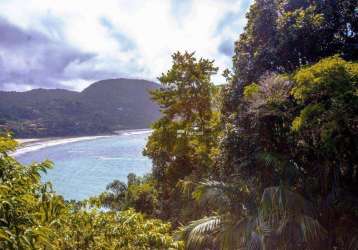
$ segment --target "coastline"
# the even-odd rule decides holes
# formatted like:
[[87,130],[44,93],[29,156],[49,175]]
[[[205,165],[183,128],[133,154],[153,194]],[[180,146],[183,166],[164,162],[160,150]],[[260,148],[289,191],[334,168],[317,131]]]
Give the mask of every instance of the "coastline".
[[71,143],[83,141],[92,140],[114,136],[127,135],[132,135],[149,133],[153,130],[149,129],[129,129],[127,130],[120,130],[116,131],[112,134],[101,135],[85,136],[63,137],[58,137],[36,138],[19,138],[15,139],[19,144],[18,149],[10,154],[13,157],[17,156],[34,151],[36,151],[44,148],[56,146]]

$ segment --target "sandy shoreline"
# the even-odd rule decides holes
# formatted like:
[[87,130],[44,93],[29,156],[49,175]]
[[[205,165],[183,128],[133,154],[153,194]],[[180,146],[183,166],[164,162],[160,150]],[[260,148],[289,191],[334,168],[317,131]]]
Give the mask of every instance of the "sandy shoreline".
[[95,139],[108,137],[111,135],[106,135],[108,136],[87,136],[79,137],[57,138],[53,138],[25,139],[27,140],[21,139],[16,139],[20,144],[19,148],[14,152],[10,155],[13,156],[17,156],[34,151],[49,147],[61,145],[70,143],[83,141],[88,140],[93,140]]
[[23,138],[15,139],[20,145],[18,149],[15,152],[11,153],[11,156],[17,156],[34,151],[49,147],[83,141],[92,140],[114,136],[123,135],[131,135],[149,133],[152,131],[149,129],[137,129],[135,130],[123,130],[117,131],[113,134],[93,136],[89,136],[67,137],[59,137],[37,138]]
[[25,139],[15,139],[18,143],[23,144],[32,143],[40,140],[44,138],[33,138],[29,139],[27,138]]

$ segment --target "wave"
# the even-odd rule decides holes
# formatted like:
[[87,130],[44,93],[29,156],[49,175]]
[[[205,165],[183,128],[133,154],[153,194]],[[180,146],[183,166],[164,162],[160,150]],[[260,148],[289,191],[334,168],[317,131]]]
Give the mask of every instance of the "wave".
[[86,151],[83,150],[70,150],[66,152],[70,153],[82,153]]
[[114,157],[100,156],[95,157],[100,160],[108,161],[115,160],[123,160],[127,161],[125,160],[132,161],[132,160],[139,161],[144,161],[147,159],[142,159],[130,157]]
[[144,129],[146,130],[141,130],[137,131],[139,130],[127,131],[119,132],[119,135],[126,135],[126,136],[130,135],[134,135],[147,134],[152,132],[152,130],[150,129]]
[[56,146],[71,143],[90,140],[94,140],[96,139],[110,137],[108,136],[87,136],[83,137],[66,138],[56,139],[48,139],[38,140],[30,144],[23,147],[18,148],[16,151],[9,155],[13,156],[17,156],[34,151],[36,151],[44,148]]

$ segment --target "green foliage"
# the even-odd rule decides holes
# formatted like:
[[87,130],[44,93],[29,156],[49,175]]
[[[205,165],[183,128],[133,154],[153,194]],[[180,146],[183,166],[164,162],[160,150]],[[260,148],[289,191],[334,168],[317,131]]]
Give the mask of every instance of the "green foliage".
[[14,139],[13,141],[10,134],[6,134],[0,138],[0,154],[4,155],[8,152],[14,151],[16,149],[17,143]]
[[246,98],[250,98],[251,97],[259,91],[259,85],[255,84],[257,83],[253,83],[247,86],[245,86],[244,91],[244,95]]
[[358,31],[356,5],[356,0],[326,1],[317,0],[309,1],[304,0],[300,1],[292,0],[287,1],[269,0],[255,0],[246,16],[248,20],[243,32],[235,45],[235,54],[233,58],[233,76],[229,82],[229,90],[226,97],[224,115],[228,110],[230,114],[237,111],[244,86],[256,82],[267,72],[282,73],[291,73],[302,66],[314,63],[323,58],[338,54],[349,60],[358,60],[358,51],[356,44]]
[[324,111],[324,108],[319,104],[312,104],[314,105],[309,105],[302,109],[300,115],[293,120],[292,125],[292,130],[295,131],[299,131],[305,124],[310,122],[318,116]]
[[[210,79],[211,75],[215,74],[217,70],[212,61],[205,59],[196,59],[193,53],[186,52],[182,54],[178,52],[173,55],[173,64],[170,70],[159,78],[163,88],[152,92],[153,98],[161,107],[162,117],[152,125],[154,130],[149,139],[145,149],[143,153],[153,160],[153,174],[158,190],[159,205],[162,218],[171,218],[173,222],[178,222],[188,216],[193,217],[191,208],[192,202],[181,195],[180,191],[177,187],[180,182],[185,179],[195,180],[205,176],[209,171],[212,161],[211,156],[217,154],[217,137],[220,131],[219,127],[218,102],[218,88],[214,86]],[[186,213],[184,208],[188,209],[189,215],[178,215],[178,213]]]
[[320,62],[310,67],[307,67],[299,70],[294,74],[293,79],[295,82],[295,86],[292,90],[293,95],[299,102],[304,102],[313,98],[317,99],[321,99],[333,97],[340,99],[353,97],[353,99],[358,87],[358,63],[348,62],[337,56],[321,60]]
[[[244,87],[244,92],[244,96],[247,101],[252,112],[263,111],[263,107],[270,107],[274,108],[285,103],[287,98],[290,94],[290,89],[291,91],[292,84],[286,76],[273,74],[267,74],[260,78],[259,84],[252,84]],[[245,92],[249,91],[249,93],[245,93]]]
[[170,225],[163,223],[159,220],[151,219],[146,219],[143,215],[132,210],[128,210],[120,212],[102,212],[95,209],[82,209],[78,210],[74,209],[68,216],[67,221],[67,225],[62,229],[60,237],[56,242],[58,248],[63,249],[131,249],[135,250],[140,249],[181,249],[181,243],[174,241],[170,234]]
[[342,150],[342,144],[346,144],[341,139],[341,133],[355,135],[356,126],[355,124],[356,114],[358,111],[358,99],[355,93],[358,87],[358,63],[348,62],[339,57],[335,57],[327,58],[314,65],[299,70],[294,74],[293,78],[295,85],[292,89],[292,96],[303,106],[300,111],[300,114],[293,120],[292,129],[296,131],[301,131],[301,135],[307,139],[308,132],[314,141],[314,146],[321,146],[328,150],[335,152]]
[[221,145],[218,164],[210,181],[202,182],[198,181],[191,194],[203,206],[211,206],[214,216],[195,221],[183,228],[187,248],[200,249],[331,249],[335,246],[345,249],[353,249],[357,247],[358,228],[352,224],[358,221],[358,205],[357,201],[358,179],[355,171],[358,167],[357,148],[358,142],[357,125],[358,103],[356,94],[357,84],[357,63],[346,61],[340,57],[334,56],[322,60],[315,64],[303,67],[290,75],[265,74],[255,85],[249,85],[242,89],[239,110],[228,119],[231,123],[226,125],[224,139]]
[[[180,228],[179,232],[186,241],[186,245],[187,249],[248,249],[307,249],[314,249],[327,238],[327,232],[319,223],[315,217],[311,203],[306,200],[301,196],[282,187],[271,187],[265,189],[260,202],[257,213],[253,215],[229,213],[208,217],[192,222],[188,225]],[[207,187],[211,186],[216,189],[219,187],[206,182]],[[217,196],[218,193],[207,190],[213,196]]]
[[[231,186],[232,191],[218,192],[217,188],[208,193],[228,197],[220,202],[216,198],[207,199],[202,187],[195,195],[213,203],[218,216],[224,220],[229,215],[237,223],[243,220],[250,221],[254,218],[258,219],[254,229],[262,227],[260,231],[250,230],[250,236],[241,238],[242,247],[252,249],[352,249],[358,248],[357,241],[358,204],[357,199],[358,184],[357,171],[358,167],[357,100],[357,63],[353,61],[358,58],[357,42],[357,4],[355,0],[330,1],[299,1],[255,0],[247,15],[248,21],[243,33],[235,44],[235,54],[233,58],[233,76],[227,73],[228,85],[224,90],[221,120],[224,124],[224,133],[220,147],[220,152],[212,179],[222,184],[226,191]],[[198,229],[192,239],[202,239],[208,243],[212,238],[213,248],[234,249],[240,248],[235,242],[224,243],[235,228],[226,234],[224,229],[232,227],[223,223],[216,223],[212,231],[203,233]],[[289,191],[274,191],[269,187],[283,187]],[[311,204],[313,212],[308,213],[303,204]],[[261,206],[265,200],[269,202],[270,206]],[[270,199],[263,199],[268,193],[270,189]],[[288,202],[294,205],[279,207]],[[239,232],[235,232],[236,237],[241,237]],[[250,222],[244,229],[250,229]],[[296,199],[298,194],[303,199]],[[188,236],[187,244],[191,245]],[[220,203],[223,208],[217,208]]]
[[[53,192],[49,183],[41,184],[39,176],[53,165],[49,162],[24,166],[8,155],[8,151],[15,149],[16,143],[9,137],[0,136],[0,249],[7,249],[136,249],[182,249],[182,243],[174,240],[170,234],[170,224],[154,219],[148,219],[143,215],[132,210],[120,211],[104,211],[93,208],[91,204],[99,203],[95,200],[72,203],[65,202],[62,197],[57,195]],[[141,191],[136,190],[136,194],[140,197]],[[146,187],[142,189],[147,191]]]
[[129,208],[133,208],[137,211],[144,213],[148,215],[155,215],[156,210],[158,207],[158,196],[157,191],[154,186],[154,181],[152,177],[148,175],[144,177],[138,177],[133,174],[129,174],[127,184],[121,182],[117,180],[115,180],[106,187],[107,191],[103,193],[99,196],[100,204],[103,206],[112,210],[124,210]]
[[51,167],[51,162],[46,162],[39,164],[35,164],[25,167],[21,165],[12,158],[7,155],[8,151],[15,149],[16,143],[8,137],[0,136],[0,219],[0,236],[2,239],[0,242],[0,248],[7,249],[28,249],[45,247],[51,245],[50,240],[54,233],[49,223],[41,212],[43,208],[40,201],[44,198],[44,194],[40,191],[47,187],[40,185],[40,173]]

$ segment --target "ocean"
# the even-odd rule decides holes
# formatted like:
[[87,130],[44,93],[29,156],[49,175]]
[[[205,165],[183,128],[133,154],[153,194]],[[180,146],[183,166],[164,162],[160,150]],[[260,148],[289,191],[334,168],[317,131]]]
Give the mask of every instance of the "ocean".
[[42,181],[45,182],[49,181],[53,184],[54,190],[68,200],[82,200],[101,193],[105,191],[106,185],[115,179],[126,182],[128,173],[132,173],[141,176],[151,171],[151,160],[141,155],[151,131],[133,131],[111,136],[88,137],[51,140],[20,149],[13,155],[20,163],[27,164],[43,161],[47,159],[54,163],[54,167],[45,174],[42,175]]

